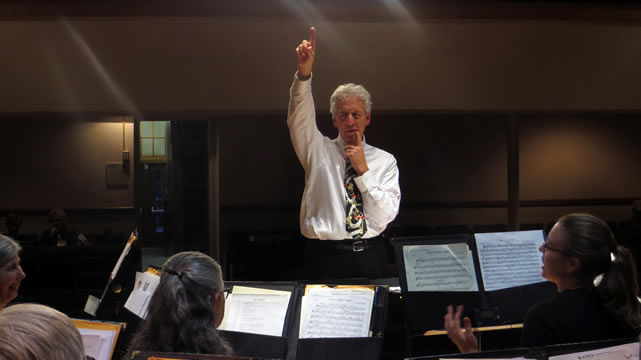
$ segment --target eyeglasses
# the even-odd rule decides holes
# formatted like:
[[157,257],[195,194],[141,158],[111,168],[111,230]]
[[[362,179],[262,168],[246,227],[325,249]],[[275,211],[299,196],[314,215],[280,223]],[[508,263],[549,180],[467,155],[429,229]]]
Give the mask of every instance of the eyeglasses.
[[550,246],[549,245],[547,241],[545,241],[542,246],[545,252],[546,251],[553,251],[558,252],[562,254],[567,256],[571,256],[572,255],[568,252],[564,250],[557,249]]

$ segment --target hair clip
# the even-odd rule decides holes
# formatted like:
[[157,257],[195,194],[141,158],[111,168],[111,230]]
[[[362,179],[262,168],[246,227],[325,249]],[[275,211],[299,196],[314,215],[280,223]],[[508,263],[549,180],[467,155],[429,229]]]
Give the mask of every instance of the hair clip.
[[184,273],[180,272],[170,269],[164,269],[165,272],[169,274],[177,276],[181,281]]
[[598,275],[593,279],[593,284],[596,288],[597,285],[598,287],[601,282],[603,278],[604,274],[602,273]]
[[616,255],[615,257],[614,252],[610,252],[610,258],[611,262],[614,262],[616,259]]

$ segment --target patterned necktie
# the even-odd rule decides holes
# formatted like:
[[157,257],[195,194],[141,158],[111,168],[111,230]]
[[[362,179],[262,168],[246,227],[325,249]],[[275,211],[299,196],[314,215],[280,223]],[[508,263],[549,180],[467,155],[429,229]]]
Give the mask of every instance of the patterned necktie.
[[346,231],[356,240],[360,240],[367,230],[367,226],[363,209],[363,201],[361,193],[354,180],[357,175],[349,160],[347,163],[345,175],[344,184],[346,191]]

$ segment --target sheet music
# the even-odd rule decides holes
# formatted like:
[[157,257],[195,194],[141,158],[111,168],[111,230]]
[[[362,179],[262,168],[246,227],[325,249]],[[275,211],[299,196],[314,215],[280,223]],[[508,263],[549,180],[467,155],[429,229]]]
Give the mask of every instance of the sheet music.
[[233,331],[274,336],[282,336],[283,329],[289,303],[291,292],[257,288],[235,287],[227,297],[223,321],[219,329]]
[[496,233],[479,233],[475,234],[476,243],[483,282],[486,291],[491,291],[546,281],[541,277],[542,257],[538,249],[544,240],[543,232],[539,230],[523,231]]
[[[476,360],[524,360],[527,358],[523,357],[515,357],[511,358],[473,358]],[[438,360],[446,360],[444,359],[451,360],[468,360],[470,359],[460,358],[441,358]]]
[[85,351],[85,354],[90,356],[97,360],[109,360],[111,357],[111,353],[116,337],[116,331],[101,330],[84,328],[78,328],[82,338]]
[[299,338],[322,338],[345,337],[367,337],[371,335],[369,329],[375,292],[372,288],[360,287],[340,288],[314,287],[308,289],[302,299]]
[[290,294],[290,291],[286,291],[273,289],[259,288],[243,286],[234,285],[232,288],[232,293],[235,294],[278,294],[283,295]]
[[639,360],[639,341],[631,343],[593,350],[573,353],[549,357],[549,360]]
[[453,244],[431,245],[417,245],[403,246],[403,253],[408,291],[479,291],[471,251],[466,243],[455,243]]
[[100,353],[101,343],[103,342],[101,336],[96,334],[81,334],[82,339],[85,353],[85,355],[88,355],[94,358]]

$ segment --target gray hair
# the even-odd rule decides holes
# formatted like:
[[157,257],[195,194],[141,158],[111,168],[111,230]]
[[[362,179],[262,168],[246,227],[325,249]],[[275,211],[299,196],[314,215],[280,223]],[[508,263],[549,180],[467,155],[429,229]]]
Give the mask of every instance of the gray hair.
[[365,105],[365,109],[367,114],[371,113],[372,106],[372,102],[370,93],[361,85],[357,85],[352,83],[346,83],[348,84],[343,84],[337,87],[333,93],[330,98],[330,110],[333,119],[336,115],[336,106],[337,102],[341,101],[349,97],[354,97],[358,98],[363,101]]
[[0,311],[0,359],[27,360],[47,359],[54,360],[85,360],[86,356],[81,336],[77,329],[66,315],[52,308],[37,304],[18,304],[6,308]]
[[4,235],[0,235],[0,268],[6,264],[13,258],[18,255],[21,250],[21,248],[19,244],[9,237]]
[[216,314],[212,305],[213,298],[224,289],[221,268],[214,259],[202,253],[194,251],[188,251],[173,255],[164,263],[159,284],[150,300],[147,317],[140,325],[129,347],[129,355],[133,350],[147,351],[201,353],[224,355],[232,355],[231,346],[220,336],[215,326],[219,317],[224,314]]

